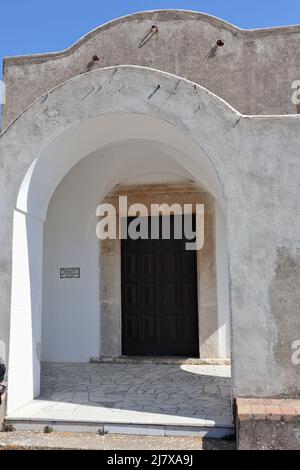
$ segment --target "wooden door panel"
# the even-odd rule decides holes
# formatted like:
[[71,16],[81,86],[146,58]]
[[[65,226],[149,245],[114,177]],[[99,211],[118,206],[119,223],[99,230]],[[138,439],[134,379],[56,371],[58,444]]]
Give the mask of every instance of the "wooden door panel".
[[193,282],[185,282],[183,281],[181,285],[181,307],[182,307],[181,311],[184,313],[189,311],[193,312],[195,305],[197,301],[195,289],[194,284]]
[[[122,240],[122,347],[124,355],[162,355],[191,356],[198,357],[199,353],[197,282],[196,251],[185,251],[185,239],[176,239],[164,240],[160,237],[156,240]],[[152,226],[149,222],[149,232]],[[174,217],[171,222],[174,226]]]
[[125,300],[126,310],[131,311],[133,310],[138,311],[139,309],[139,291],[138,293],[139,288],[138,283],[126,283],[125,288]]
[[160,286],[160,291],[159,295],[160,299],[159,305],[159,309],[162,316],[166,313],[167,313],[171,312],[175,310],[177,305],[176,302],[176,296],[177,292],[176,283],[161,283]]
[[145,342],[149,342],[151,343],[156,342],[157,334],[157,320],[156,315],[144,315],[143,320],[143,339]]
[[138,274],[138,258],[137,253],[127,253],[123,256],[125,256],[124,263],[124,273],[127,279],[132,278],[136,279],[136,278]]
[[129,342],[134,342],[138,341],[139,337],[139,319],[138,314],[134,315],[135,314],[127,314],[125,318],[124,319],[124,330],[125,336]]
[[162,335],[165,346],[167,344],[173,344],[177,342],[178,338],[177,318],[176,315],[164,315],[162,319],[161,318],[162,328]]
[[156,271],[156,259],[155,252],[141,252],[140,255],[140,276],[144,278],[153,278],[155,281]]
[[174,279],[174,277],[178,272],[178,260],[176,256],[176,252],[161,251],[161,255],[158,261],[159,262],[160,272],[160,277],[165,281],[169,279]]
[[155,312],[156,308],[156,287],[155,283],[142,283],[141,286],[141,305],[140,305],[143,312],[151,311]]

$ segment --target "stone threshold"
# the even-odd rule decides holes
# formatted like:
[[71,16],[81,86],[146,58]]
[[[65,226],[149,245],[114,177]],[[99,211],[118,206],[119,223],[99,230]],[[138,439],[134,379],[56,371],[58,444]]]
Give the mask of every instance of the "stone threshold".
[[231,363],[230,358],[193,358],[179,357],[157,356],[122,356],[118,357],[100,357],[98,358],[94,357],[90,359],[90,363],[95,364],[103,364],[107,363],[122,364],[148,364],[181,365],[230,365]]
[[13,430],[18,431],[44,431],[47,426],[54,432],[64,432],[97,433],[101,435],[108,434],[118,434],[148,436],[183,436],[217,439],[233,438],[235,435],[235,429],[234,425],[223,424],[218,425],[203,421],[203,425],[159,425],[145,424],[123,423],[106,423],[94,421],[90,422],[83,420],[72,420],[54,419],[6,417],[5,422],[13,426]]

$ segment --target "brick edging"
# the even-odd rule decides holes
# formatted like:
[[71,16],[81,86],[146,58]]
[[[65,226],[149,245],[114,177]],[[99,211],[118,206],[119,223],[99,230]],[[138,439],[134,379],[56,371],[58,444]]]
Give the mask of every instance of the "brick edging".
[[238,421],[243,421],[251,419],[256,420],[266,420],[283,421],[300,420],[300,399],[276,399],[266,398],[262,399],[252,398],[236,398],[236,412]]

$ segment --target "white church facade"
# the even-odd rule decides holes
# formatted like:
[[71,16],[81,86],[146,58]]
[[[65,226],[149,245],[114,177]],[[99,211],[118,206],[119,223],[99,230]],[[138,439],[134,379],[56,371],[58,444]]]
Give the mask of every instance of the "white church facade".
[[[41,395],[41,370],[44,363],[68,367],[72,364],[123,364],[153,359],[153,363],[168,361],[233,368],[230,389],[233,427],[236,421],[240,447],[256,448],[264,438],[268,447],[268,434],[283,440],[288,449],[299,445],[300,366],[297,362],[300,333],[299,297],[300,277],[299,156],[300,122],[293,84],[299,72],[299,57],[294,52],[300,44],[300,27],[244,31],[215,18],[193,12],[162,11],[141,13],[118,19],[93,31],[63,52],[4,59],[4,78],[6,94],[0,139],[1,243],[0,284],[0,357],[7,367],[7,396],[2,409],[8,421],[19,423],[23,415],[17,411]],[[115,206],[118,224],[134,215],[119,212],[119,198],[126,196],[128,204],[150,209],[151,204],[189,206],[193,215],[197,204],[203,207],[203,244],[199,250],[186,250],[182,239],[150,240],[98,239],[99,204]],[[255,435],[256,407],[264,405],[263,434]],[[278,407],[278,427],[268,413],[268,403]],[[283,414],[282,403],[295,410],[293,420]],[[175,225],[178,213],[170,217]],[[160,218],[168,216],[162,208]]]

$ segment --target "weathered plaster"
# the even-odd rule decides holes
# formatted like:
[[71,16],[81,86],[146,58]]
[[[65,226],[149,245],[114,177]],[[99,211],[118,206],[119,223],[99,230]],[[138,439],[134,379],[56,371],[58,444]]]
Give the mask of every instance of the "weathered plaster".
[[295,340],[295,336],[297,332],[300,340],[300,248],[294,249],[290,249],[286,247],[278,247],[277,253],[274,276],[271,284],[269,288],[270,312],[275,323],[277,332],[273,347],[273,352],[282,374],[285,378],[285,382],[289,389],[289,397],[299,396],[299,388],[300,374],[299,365],[291,363],[291,345]]
[[[45,159],[44,149],[75,128],[74,140],[84,124],[117,113],[127,113],[127,121],[136,114],[160,120],[162,126],[169,124],[196,144],[200,152],[182,162],[201,181],[200,165],[209,162],[219,181],[225,202],[228,239],[232,327],[233,382],[235,396],[259,396],[300,395],[299,383],[287,383],[283,367],[291,371],[294,367],[284,353],[283,357],[276,346],[280,332],[288,342],[294,335],[299,340],[299,332],[294,329],[299,314],[294,307],[286,309],[286,330],[279,332],[280,322],[274,319],[274,304],[278,304],[274,296],[270,299],[270,291],[278,263],[278,249],[285,248],[286,252],[293,253],[299,248],[300,219],[299,214],[299,195],[300,165],[299,160],[300,116],[256,117],[242,116],[221,100],[198,85],[171,75],[148,69],[128,66],[94,71],[68,81],[35,103],[14,122],[0,137],[0,152],[1,224],[0,228],[1,258],[0,285],[1,339],[7,344],[9,332],[13,215],[19,189],[26,173],[35,158]],[[72,162],[73,153],[67,155],[56,148],[56,153],[52,154],[52,166],[66,169]],[[287,301],[294,288],[288,289],[285,281],[282,296]],[[82,157],[89,142],[81,140]],[[160,83],[160,90],[151,98],[147,98]],[[277,288],[283,287],[283,280],[276,276]],[[50,165],[46,174],[49,179],[53,169]],[[94,136],[101,136],[101,125]],[[176,140],[173,145],[180,145]]]
[[[102,202],[114,205],[119,218],[118,197],[127,195],[128,199],[128,205],[139,203],[145,205],[150,214],[151,204],[180,204],[183,209],[183,204],[192,204],[195,212],[195,204],[204,204],[205,210],[204,220],[205,228],[205,240],[203,248],[197,251],[198,293],[199,345],[199,354],[201,358],[216,358],[220,357],[219,349],[217,284],[216,273],[215,215],[214,200],[209,194],[200,189],[197,185],[191,183],[178,185],[120,186],[116,186],[106,197]],[[122,351],[121,338],[121,259],[120,240],[107,239],[100,242],[100,278],[101,282],[100,295],[101,305],[100,328],[101,335],[100,348],[100,355],[110,357],[120,356]]]
[[[243,30],[216,18],[196,12],[171,10],[138,13],[112,21],[92,31],[67,50],[57,53],[5,58],[4,63],[4,78],[6,85],[6,104],[4,108],[3,129],[23,110],[39,97],[66,80],[98,68],[130,64],[150,67],[188,79],[205,87],[225,100],[242,113],[247,114],[293,114],[298,112],[296,105],[292,103],[292,81],[299,80],[300,46],[300,26],[252,30]],[[224,45],[217,46],[217,41],[222,41]],[[155,83],[150,95],[158,84]],[[158,31],[150,29],[157,26]],[[93,61],[95,55],[99,60]]]

